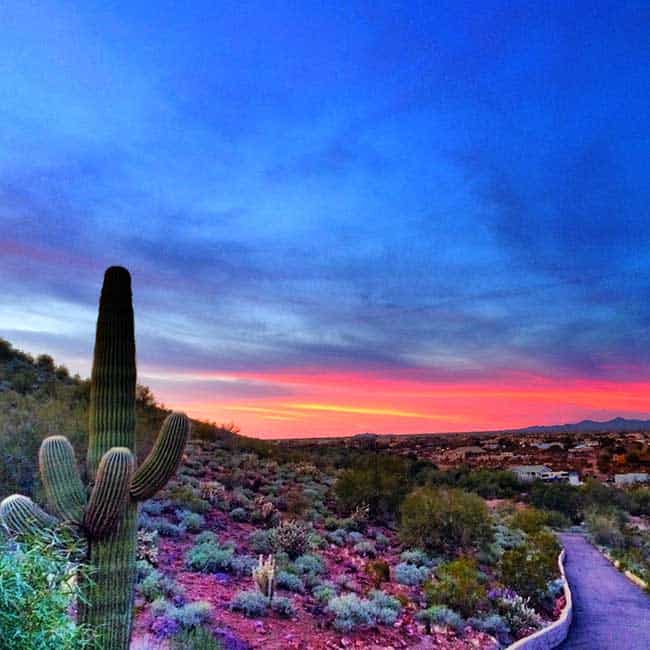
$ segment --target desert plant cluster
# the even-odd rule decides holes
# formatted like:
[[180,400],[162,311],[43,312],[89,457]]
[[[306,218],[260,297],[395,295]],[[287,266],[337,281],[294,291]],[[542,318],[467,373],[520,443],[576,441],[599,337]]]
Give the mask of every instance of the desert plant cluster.
[[[271,450],[255,451],[216,440],[194,440],[188,444],[184,460],[175,478],[154,498],[144,503],[140,517],[141,542],[139,546],[136,635],[153,643],[201,626],[210,628],[226,647],[311,648],[339,647],[342,640],[353,647],[412,646],[427,638],[442,648],[500,647],[535,630],[556,616],[562,605],[562,588],[557,569],[558,546],[543,513],[530,506],[501,505],[495,508],[478,495],[455,488],[424,486],[413,489],[397,505],[399,518],[388,522],[386,509],[377,509],[375,517],[367,503],[353,504],[338,496],[345,471],[327,470],[308,460],[281,458]],[[198,608],[205,618],[183,615],[187,605]]]
[[[45,355],[35,360],[0,340],[0,438],[2,495],[18,489],[26,494],[6,497],[0,507],[0,648],[39,650],[89,648],[300,649],[404,647],[501,648],[543,626],[558,616],[564,602],[557,561],[560,548],[552,530],[584,521],[594,540],[647,580],[649,551],[647,532],[634,521],[649,514],[648,488],[620,490],[591,481],[580,487],[541,483],[523,484],[506,471],[439,470],[431,462],[379,450],[372,440],[352,451],[332,443],[314,451],[237,436],[237,427],[194,422],[192,440],[188,418],[161,408],[147,387],[136,387],[130,280],[125,269],[108,269],[100,306],[92,381],[72,377]],[[150,432],[163,423],[157,440]]]

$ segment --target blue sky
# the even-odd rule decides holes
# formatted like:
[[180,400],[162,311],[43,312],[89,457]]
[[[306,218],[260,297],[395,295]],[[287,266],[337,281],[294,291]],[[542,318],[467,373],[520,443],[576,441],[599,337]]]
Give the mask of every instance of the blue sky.
[[[186,402],[188,392],[199,393],[207,406],[200,413],[220,421],[225,400],[253,401],[301,393],[300,386],[275,382],[271,376],[289,372],[419,377],[433,391],[437,382],[497,382],[516,373],[553,382],[650,380],[648,281],[650,230],[649,140],[650,8],[643,2],[583,3],[277,2],[247,3],[39,2],[6,2],[0,7],[0,281],[0,335],[33,352],[49,351],[76,371],[88,373],[98,289],[104,267],[118,262],[134,275],[141,375],[168,402]],[[601,403],[547,414],[538,417],[606,415]],[[370,428],[376,422],[355,420],[345,425]],[[524,425],[538,411],[517,414]],[[650,411],[650,402],[628,412]]]

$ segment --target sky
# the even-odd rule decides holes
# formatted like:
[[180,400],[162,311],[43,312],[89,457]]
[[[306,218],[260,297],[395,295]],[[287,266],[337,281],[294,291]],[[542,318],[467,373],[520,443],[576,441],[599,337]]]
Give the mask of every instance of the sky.
[[0,335],[27,352],[48,353],[82,376],[89,375],[98,296],[105,267],[125,265],[133,275],[139,377],[165,405],[213,422],[235,421],[248,436],[293,437],[495,429],[625,416],[650,417],[650,182],[650,8],[646,2],[329,2],[140,2],[136,1],[34,2],[4,0],[0,14]]

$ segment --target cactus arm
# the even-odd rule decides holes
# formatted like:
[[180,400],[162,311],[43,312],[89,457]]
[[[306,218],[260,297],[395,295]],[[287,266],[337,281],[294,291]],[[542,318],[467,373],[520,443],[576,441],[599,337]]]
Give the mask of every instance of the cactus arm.
[[87,505],[84,520],[84,525],[91,538],[99,538],[104,536],[112,529],[119,518],[125,513],[129,500],[129,489],[135,465],[134,456],[128,448],[112,448],[104,454],[97,470],[95,483]]
[[47,438],[42,442],[39,452],[39,468],[47,499],[50,509],[63,520],[79,524],[83,521],[84,509],[87,499],[85,490],[80,477],[76,462],[74,451],[68,440],[63,436],[52,436]]
[[0,519],[10,533],[14,535],[39,534],[43,529],[52,528],[58,523],[58,520],[47,513],[36,504],[29,498],[18,494],[14,494],[4,499],[0,504]]
[[153,449],[134,475],[131,485],[131,497],[137,500],[145,500],[151,497],[161,489],[174,474],[182,458],[184,448],[190,433],[190,421],[184,413],[175,412],[169,415],[164,422]]
[[112,447],[127,447],[135,454],[135,400],[136,378],[134,323],[130,274],[123,267],[111,267],[106,271],[101,294],[97,324],[91,384],[89,415],[89,439],[87,461],[89,477],[93,479],[102,456]]

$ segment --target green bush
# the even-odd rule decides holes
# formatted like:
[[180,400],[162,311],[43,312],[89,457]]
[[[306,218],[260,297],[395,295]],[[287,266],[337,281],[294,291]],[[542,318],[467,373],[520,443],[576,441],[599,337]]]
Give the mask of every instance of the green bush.
[[592,510],[587,513],[585,519],[585,523],[595,542],[600,545],[605,546],[611,549],[620,549],[624,547],[626,543],[626,539],[621,527],[621,519],[620,514],[610,509],[609,511],[601,510]]
[[359,507],[368,506],[368,516],[374,520],[387,521],[394,521],[398,514],[400,504],[408,488],[407,472],[408,468],[407,462],[400,458],[385,456],[374,455],[367,459],[363,467],[345,470],[335,484],[335,493],[340,507],[349,513]]
[[269,602],[267,598],[256,590],[249,591],[240,591],[234,596],[230,604],[231,610],[240,612],[250,618],[256,618],[266,615]]
[[527,507],[516,512],[512,519],[511,524],[514,528],[518,528],[528,534],[533,534],[538,532],[548,525],[550,518],[548,513],[532,507]]
[[304,583],[302,579],[296,575],[285,571],[279,571],[276,575],[276,584],[278,588],[286,589],[288,591],[299,593],[304,593],[305,589]]
[[530,598],[533,602],[540,603],[546,591],[548,582],[557,576],[559,571],[557,563],[560,547],[554,536],[550,532],[542,531],[528,537],[528,542],[519,547],[506,551],[503,555],[501,561],[501,578],[504,584],[513,589],[525,598]]
[[416,618],[426,625],[427,633],[431,634],[431,625],[439,625],[447,627],[454,630],[458,634],[462,631],[464,624],[463,618],[460,615],[444,605],[434,605],[417,613]]
[[142,595],[146,601],[151,602],[162,597],[173,598],[183,595],[184,593],[183,589],[173,581],[173,579],[163,574],[159,570],[152,569],[147,576],[142,579],[138,586],[138,590]]
[[188,550],[185,556],[185,566],[191,570],[206,573],[212,573],[218,571],[227,571],[231,570],[233,561],[234,551],[233,547],[223,547],[215,545],[209,542],[204,542],[193,547]]
[[425,584],[425,591],[429,604],[445,605],[467,617],[474,614],[479,603],[485,599],[486,590],[481,580],[481,575],[478,571],[476,561],[469,558],[461,558],[441,565],[436,571],[437,581]]
[[79,593],[74,579],[75,569],[71,563],[79,556],[79,549],[74,547],[63,537],[53,535],[47,538],[34,539],[16,546],[8,542],[0,545],[0,647],[4,650],[74,650],[92,647],[89,631],[75,624],[69,615],[69,608]]
[[390,579],[390,564],[384,560],[376,560],[368,563],[365,568],[365,572],[372,580],[375,588],[379,588],[382,582],[388,582]]
[[492,541],[493,535],[491,518],[484,500],[476,495],[453,489],[420,488],[410,493],[403,502],[401,510],[402,516],[400,530],[400,536],[405,543],[433,551],[455,551],[476,547],[484,547]]
[[310,545],[310,532],[306,525],[297,520],[288,520],[282,522],[271,531],[271,542],[273,547],[276,552],[284,552],[292,559],[296,559],[307,551]]
[[401,562],[396,565],[394,572],[395,579],[398,583],[410,586],[418,586],[424,583],[428,578],[430,574],[430,569],[425,566],[419,566],[405,562]]
[[280,616],[284,618],[290,618],[295,616],[296,612],[295,608],[293,604],[288,598],[284,597],[275,597],[271,602],[271,609]]
[[530,492],[530,499],[532,504],[536,507],[541,509],[557,511],[563,514],[576,524],[580,522],[583,505],[582,497],[579,488],[565,483],[545,483],[541,481],[535,481],[532,486]]

